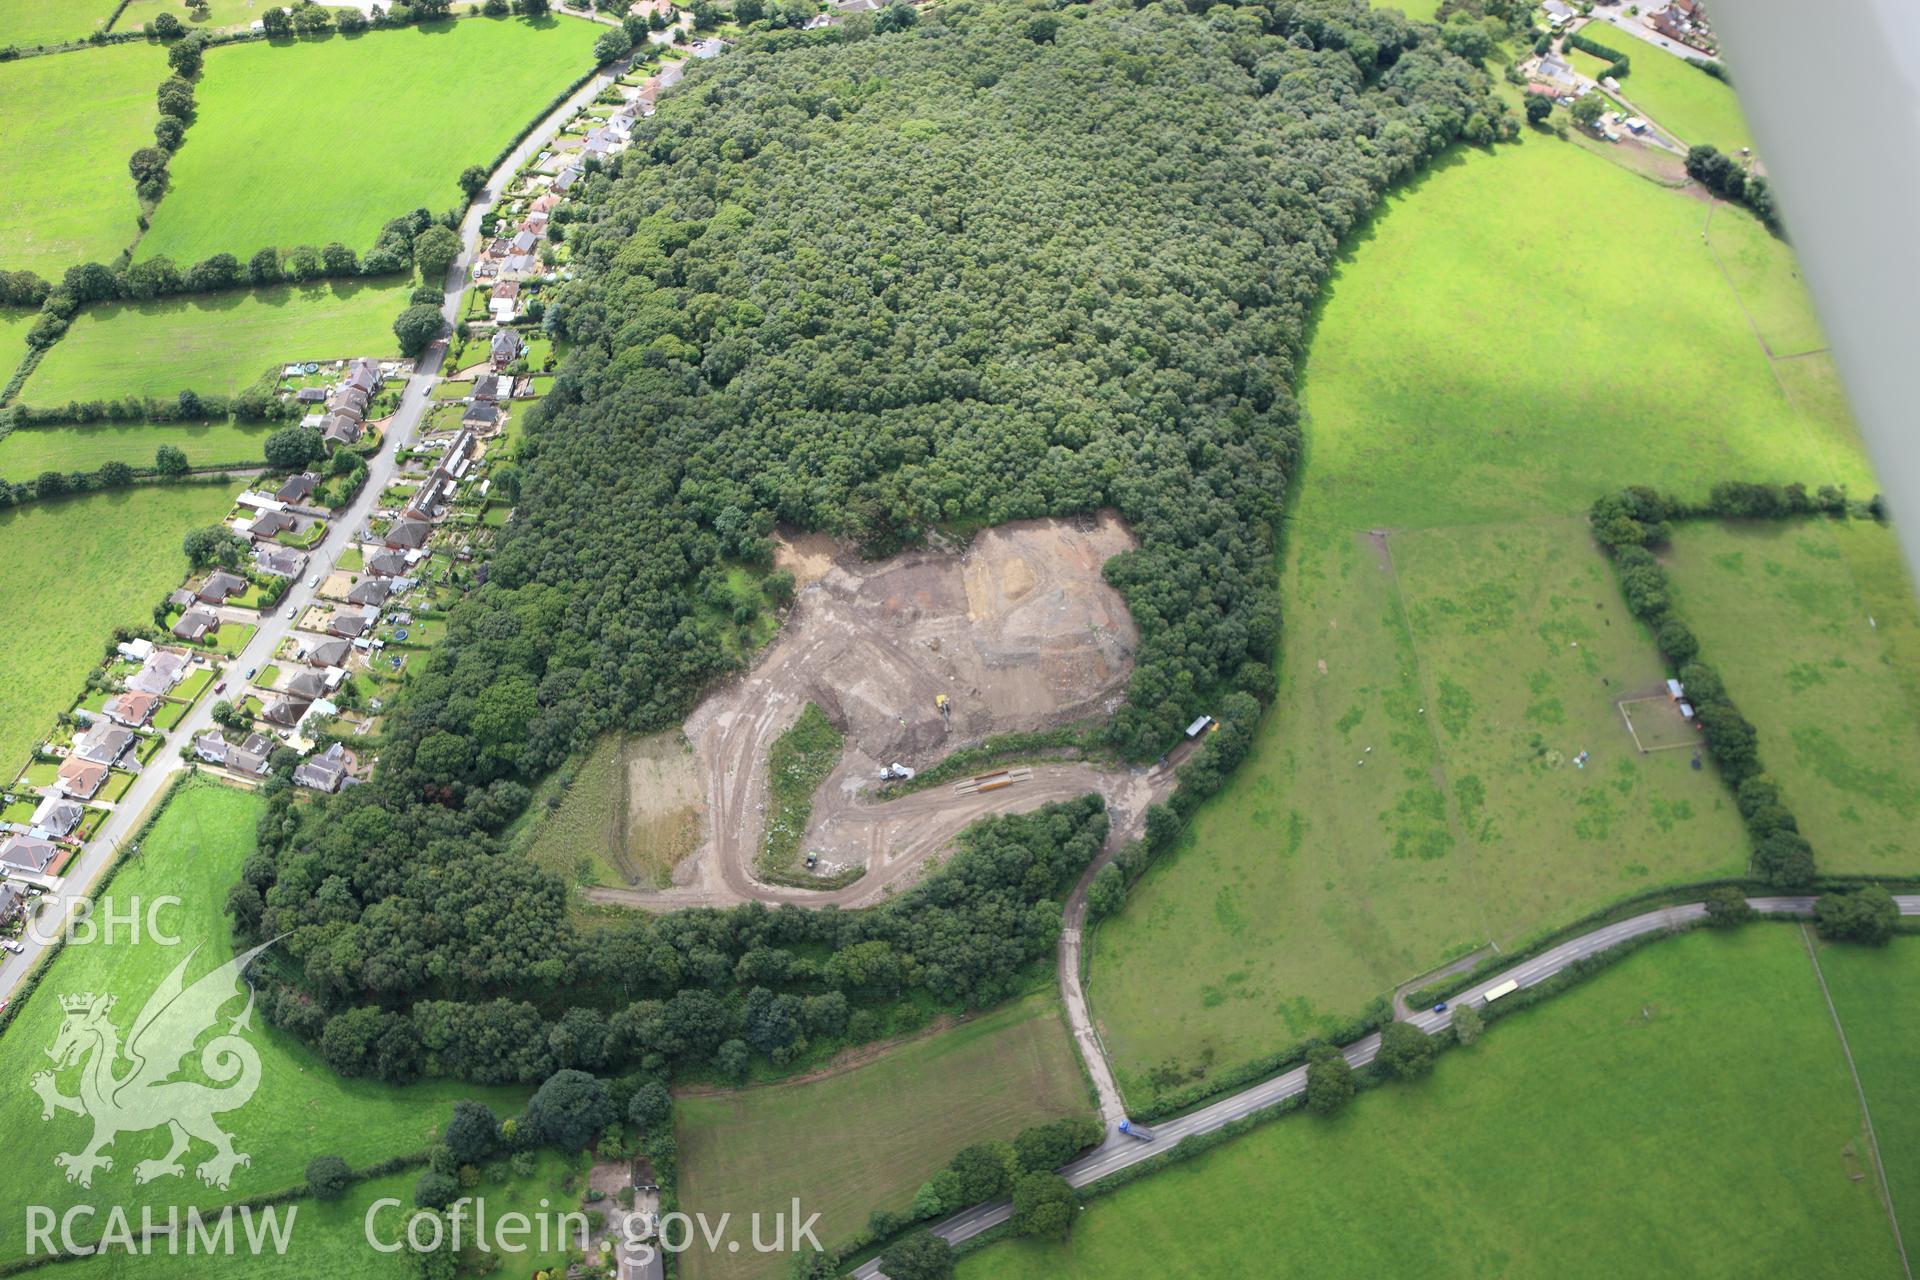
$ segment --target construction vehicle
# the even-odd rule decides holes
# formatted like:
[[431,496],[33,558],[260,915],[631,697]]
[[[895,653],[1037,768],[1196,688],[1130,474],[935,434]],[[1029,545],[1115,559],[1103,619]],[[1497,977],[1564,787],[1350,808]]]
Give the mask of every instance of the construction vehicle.
[[1137,1124],[1128,1119],[1124,1119],[1117,1125],[1120,1133],[1134,1139],[1145,1142],[1151,1142],[1155,1140],[1155,1135],[1152,1130],[1142,1125]]
[[882,768],[878,774],[880,781],[909,780],[915,776],[915,770],[900,763],[896,762]]
[[944,694],[937,694],[935,700],[937,709],[944,719],[950,724],[951,710],[949,698]]
[[1190,724],[1185,731],[1185,736],[1190,739],[1196,738],[1214,726],[1216,722],[1210,715],[1201,715]]

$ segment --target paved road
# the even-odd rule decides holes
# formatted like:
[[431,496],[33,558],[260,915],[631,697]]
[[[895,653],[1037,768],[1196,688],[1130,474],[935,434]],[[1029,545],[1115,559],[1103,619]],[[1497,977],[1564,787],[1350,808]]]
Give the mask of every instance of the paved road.
[[[1225,1097],[1197,1111],[1153,1125],[1155,1141],[1144,1142],[1111,1133],[1101,1145],[1060,1170],[1072,1186],[1084,1187],[1103,1177],[1166,1151],[1183,1139],[1215,1131],[1232,1122],[1270,1108],[1305,1092],[1306,1068],[1299,1067]],[[1576,963],[1640,937],[1693,923],[1705,917],[1705,904],[1697,902],[1647,912],[1589,932],[1487,978],[1451,1000],[1451,1005],[1484,1004],[1487,991],[1511,979],[1522,988],[1538,985]],[[1005,1201],[975,1206],[937,1224],[933,1232],[952,1243],[962,1242],[1010,1219],[1012,1205]],[[1747,902],[1762,914],[1792,916],[1810,915],[1814,899],[1810,896],[1752,897]],[[1356,1068],[1374,1061],[1381,1039],[1375,1032],[1343,1048],[1344,1057]],[[1440,1014],[1428,1009],[1405,1019],[1431,1035],[1450,1027],[1451,1009]],[[1920,895],[1895,895],[1902,915],[1920,916]],[[875,1259],[850,1273],[859,1280],[874,1280],[885,1276]]]
[[1695,61],[1713,60],[1707,54],[1666,38],[1642,23],[1637,16],[1596,10],[1591,16],[1591,21],[1608,24],[1621,31],[1666,51],[1672,55]]
[[[437,342],[422,356],[403,393],[400,407],[390,418],[380,451],[370,460],[367,479],[353,503],[330,522],[326,537],[310,552],[308,576],[296,581],[275,611],[261,617],[257,634],[227,664],[229,683],[238,685],[249,668],[267,665],[293,627],[288,610],[305,608],[316,595],[306,582],[355,540],[397,469],[396,455],[412,438],[429,404],[428,392],[439,377],[446,344]],[[69,918],[77,901],[89,897],[118,852],[184,764],[178,749],[211,726],[214,697],[207,695],[166,735],[164,747],[141,771],[95,835],[68,865],[58,903],[63,915],[44,914],[35,929],[44,938],[61,932],[57,921]],[[515,172],[557,135],[566,119],[605,89],[628,65],[625,59],[594,77],[556,109],[500,164],[461,224],[462,251],[445,280],[442,313],[450,327],[457,319],[481,222]],[[0,953],[0,997],[9,997],[42,954],[43,945],[23,936],[24,954]]]

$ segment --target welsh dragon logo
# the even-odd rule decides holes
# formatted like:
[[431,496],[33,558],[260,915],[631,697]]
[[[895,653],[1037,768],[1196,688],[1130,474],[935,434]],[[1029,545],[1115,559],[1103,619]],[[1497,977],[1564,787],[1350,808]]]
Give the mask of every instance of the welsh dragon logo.
[[[43,1101],[43,1121],[64,1110],[93,1119],[93,1137],[82,1151],[54,1156],[69,1181],[89,1188],[96,1169],[112,1170],[112,1159],[102,1153],[119,1134],[142,1132],[164,1126],[171,1131],[171,1147],[163,1157],[141,1161],[133,1169],[137,1184],[184,1173],[180,1159],[195,1139],[212,1146],[215,1152],[195,1170],[204,1183],[225,1190],[236,1167],[251,1164],[213,1117],[244,1105],[258,1088],[262,1066],[256,1048],[239,1034],[249,1028],[254,996],[249,986],[246,1007],[198,1051],[199,1073],[214,1084],[177,1077],[200,1037],[217,1023],[221,1008],[239,995],[239,982],[247,966],[270,942],[238,956],[187,986],[183,978],[197,948],[156,988],[135,1019],[123,1047],[110,1015],[116,997],[90,993],[62,997],[64,1018],[49,1055],[55,1069],[37,1073],[30,1083]],[[60,1094],[55,1075],[80,1064],[77,1098]]]

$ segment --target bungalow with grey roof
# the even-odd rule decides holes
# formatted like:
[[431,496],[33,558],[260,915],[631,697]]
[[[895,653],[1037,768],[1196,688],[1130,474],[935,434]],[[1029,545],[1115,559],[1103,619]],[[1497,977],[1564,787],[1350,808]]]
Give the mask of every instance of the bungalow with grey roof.
[[296,403],[307,404],[324,403],[327,393],[323,387],[306,387],[298,390],[295,396]]
[[82,805],[61,797],[50,796],[44,799],[34,812],[30,824],[33,829],[57,837],[65,837],[78,826],[86,811]]
[[335,613],[329,621],[328,630],[330,634],[352,640],[360,636],[370,629],[377,615],[374,611],[359,613],[342,610]]
[[71,756],[93,763],[110,766],[118,762],[134,744],[135,735],[129,730],[105,720],[98,720],[74,741]]
[[11,871],[23,872],[42,876],[62,852],[58,846],[44,839],[28,835],[16,835],[0,844],[0,865]]
[[394,523],[383,537],[384,544],[390,549],[411,549],[425,546],[431,534],[431,526],[424,521],[403,519]]
[[467,406],[462,418],[462,426],[475,429],[486,429],[497,425],[500,416],[498,406],[493,401],[476,399]]
[[268,770],[268,761],[274,746],[274,741],[261,733],[251,733],[241,744],[227,744],[225,767],[237,772],[256,777],[264,777]]
[[321,428],[323,440],[330,445],[349,445],[357,441],[363,432],[358,420],[346,414],[332,414],[325,419]]
[[304,659],[311,667],[335,667],[345,662],[351,653],[352,647],[349,641],[344,639],[330,639],[317,642],[306,651]]
[[268,702],[262,712],[262,717],[272,723],[290,726],[298,723],[310,700],[302,700],[284,696],[275,698]]
[[270,539],[278,534],[295,528],[296,523],[292,516],[281,510],[263,512],[248,525],[247,533],[255,539]]
[[139,671],[125,681],[126,687],[132,691],[159,695],[167,693],[184,675],[189,662],[185,655],[156,649],[149,655]]
[[267,573],[286,578],[298,578],[304,571],[308,556],[292,549],[267,546],[255,550],[255,563]]

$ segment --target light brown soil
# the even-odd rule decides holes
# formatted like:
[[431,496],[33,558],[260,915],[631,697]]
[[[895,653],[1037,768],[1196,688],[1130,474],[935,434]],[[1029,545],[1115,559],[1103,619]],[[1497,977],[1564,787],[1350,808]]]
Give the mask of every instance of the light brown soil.
[[[697,850],[678,865],[671,891],[590,889],[593,900],[660,909],[751,900],[867,904],[907,882],[968,823],[989,813],[1021,812],[1094,791],[1107,797],[1117,833],[1137,831],[1148,804],[1172,784],[1161,770],[1100,770],[1081,763],[1037,764],[1030,778],[1004,790],[961,796],[944,786],[880,804],[869,797],[881,767],[895,762],[922,769],[954,750],[1000,733],[1037,730],[1114,710],[1123,695],[1138,637],[1121,599],[1100,575],[1106,559],[1135,545],[1117,516],[1107,512],[1096,519],[1020,521],[982,532],[964,555],[925,549],[873,564],[820,538],[785,543],[779,559],[803,585],[787,623],[751,673],[705,700],[685,725],[704,784],[707,829]],[[780,888],[755,881],[750,872],[764,819],[767,750],[811,701],[847,736],[845,757],[818,793],[803,849],[821,853],[820,873],[864,865],[865,876],[837,892]],[[939,693],[951,698],[950,721],[935,706]]]
[[633,862],[636,874],[627,878],[634,883],[665,883],[676,865],[697,846],[700,837],[703,800],[700,769],[693,752],[678,732],[667,732],[628,739],[621,744],[627,811],[625,850]]

